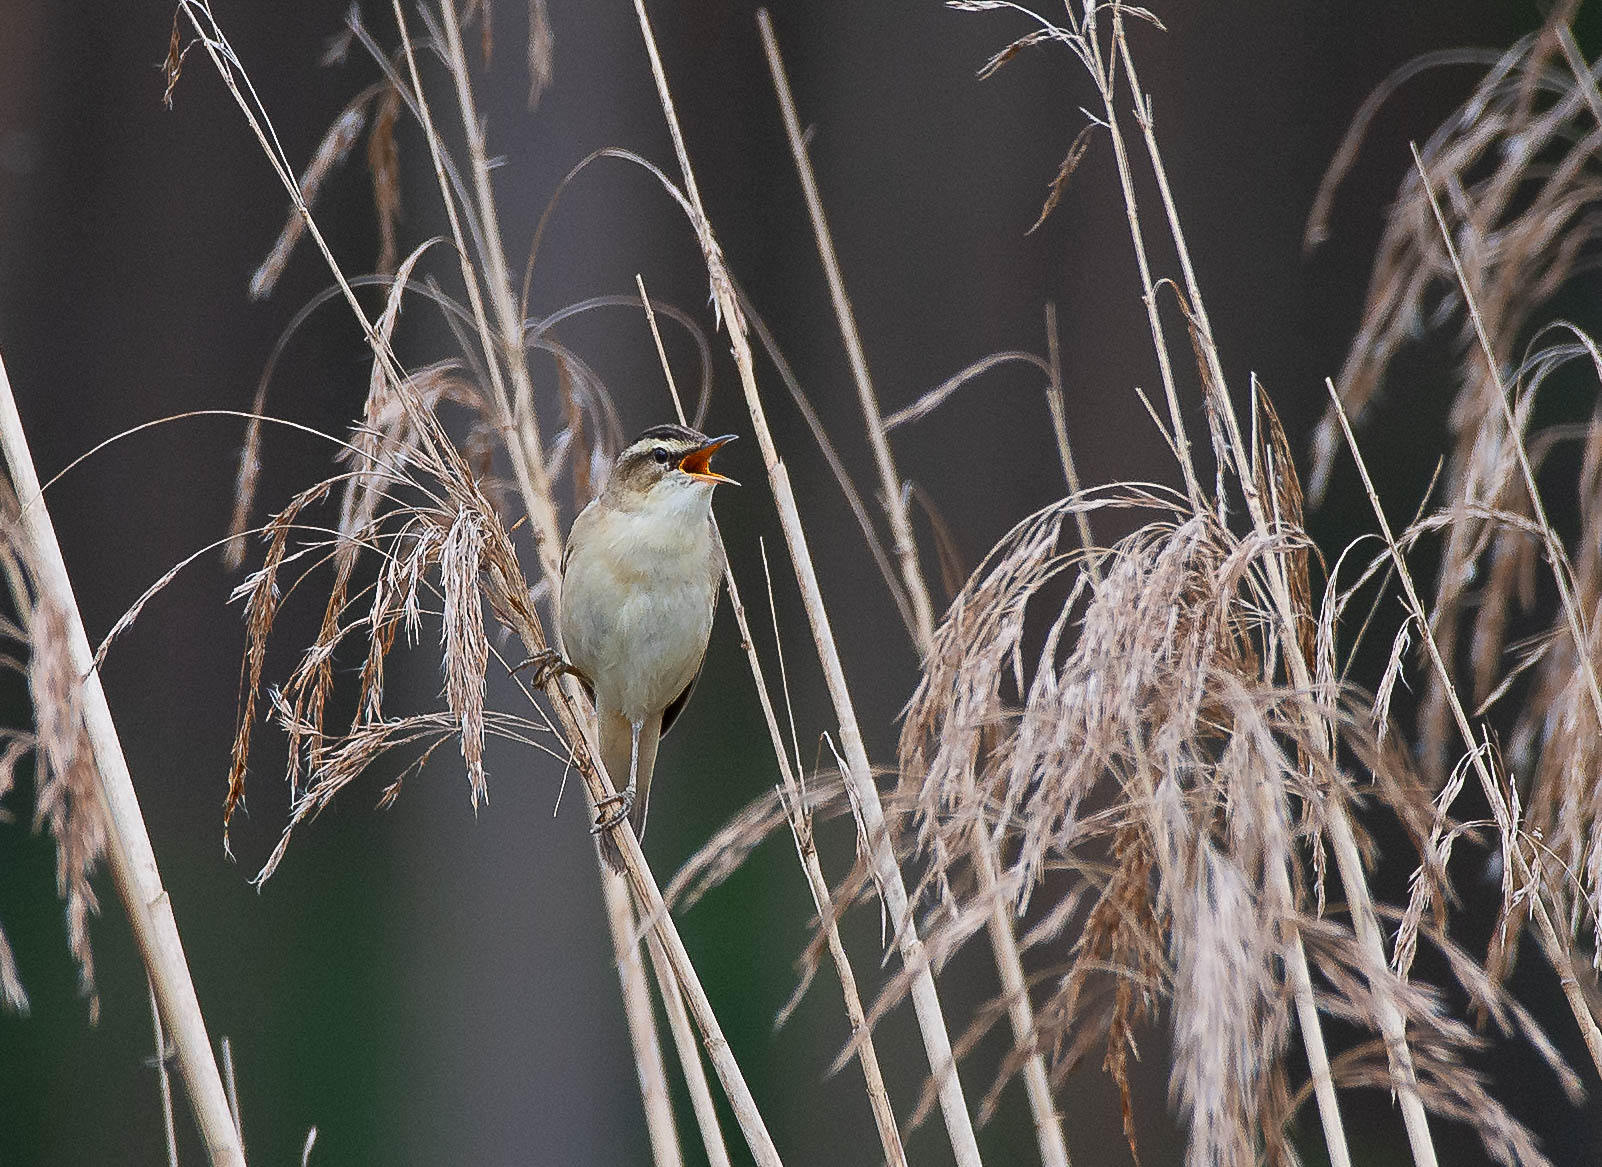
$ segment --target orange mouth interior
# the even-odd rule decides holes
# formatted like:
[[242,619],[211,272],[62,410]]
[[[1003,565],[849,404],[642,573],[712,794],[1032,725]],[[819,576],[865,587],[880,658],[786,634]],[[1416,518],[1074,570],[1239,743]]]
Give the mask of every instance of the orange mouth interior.
[[691,477],[701,481],[738,485],[736,481],[710,469],[710,461],[713,454],[723,446],[734,439],[734,435],[726,435],[709,442],[704,446],[684,456],[679,463],[679,468]]

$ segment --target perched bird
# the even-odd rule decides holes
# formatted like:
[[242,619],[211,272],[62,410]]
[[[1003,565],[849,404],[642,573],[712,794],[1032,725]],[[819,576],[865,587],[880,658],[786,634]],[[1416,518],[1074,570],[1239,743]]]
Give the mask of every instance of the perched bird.
[[564,551],[558,622],[567,667],[579,676],[596,700],[601,758],[614,784],[626,784],[596,827],[603,855],[614,871],[623,869],[622,857],[608,829],[627,815],[642,838],[658,743],[684,707],[705,658],[724,565],[710,515],[714,485],[734,481],[710,469],[711,455],[737,435],[710,438],[690,428],[669,424],[650,428],[618,455],[605,490],[575,518]]

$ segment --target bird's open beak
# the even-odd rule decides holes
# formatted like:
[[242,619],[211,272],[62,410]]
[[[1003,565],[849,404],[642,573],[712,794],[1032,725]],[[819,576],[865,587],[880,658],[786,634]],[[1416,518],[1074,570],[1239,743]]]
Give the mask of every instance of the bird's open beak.
[[683,457],[679,464],[679,468],[694,479],[712,483],[724,483],[732,485],[739,485],[735,480],[710,470],[710,460],[713,454],[724,445],[735,440],[738,435],[726,434],[709,440],[706,444]]

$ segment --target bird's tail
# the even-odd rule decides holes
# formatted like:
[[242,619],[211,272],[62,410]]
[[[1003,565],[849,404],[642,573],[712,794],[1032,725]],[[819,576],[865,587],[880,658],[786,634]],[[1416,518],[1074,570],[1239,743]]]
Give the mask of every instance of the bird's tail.
[[[615,789],[622,793],[629,780],[632,751],[632,724],[618,713],[599,709],[600,748],[604,765]],[[634,767],[636,796],[629,818],[637,837],[643,842],[652,778],[660,735],[661,717],[649,718],[642,726],[639,735],[638,757]],[[603,859],[612,871],[621,873],[626,866],[612,830],[600,832],[597,838]]]

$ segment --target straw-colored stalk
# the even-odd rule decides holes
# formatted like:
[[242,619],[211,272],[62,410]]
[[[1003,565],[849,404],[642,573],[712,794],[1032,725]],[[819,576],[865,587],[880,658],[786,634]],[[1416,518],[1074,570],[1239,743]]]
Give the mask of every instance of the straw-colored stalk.
[[[930,593],[921,568],[902,487],[827,220],[786,71],[767,9],[759,9],[757,19],[789,146],[797,170],[847,356],[880,479],[881,492],[904,585],[915,618],[912,630],[920,658],[927,658],[932,648],[933,622]],[[999,864],[995,845],[980,821],[974,821],[973,843],[981,894],[995,897],[987,927],[1016,1045],[1027,1050],[1035,1046],[1035,1023],[1011,914],[1004,898],[994,895],[998,880]],[[1042,1052],[1036,1047],[1022,1065],[1023,1079],[1044,1167],[1069,1167],[1061,1119],[1054,1102]],[[1054,406],[1053,417],[1066,472],[1074,478],[1064,430]],[[1053,401],[1060,405],[1060,391]]]
[[[1585,650],[1584,618],[1573,597],[1569,560],[1548,519],[1533,474],[1520,425],[1514,417],[1500,369],[1484,325],[1473,288],[1464,271],[1453,234],[1448,228],[1426,168],[1415,144],[1413,156],[1475,330],[1476,338],[1496,387],[1508,430],[1560,595],[1560,600],[1598,715],[1602,720],[1602,694]],[[1474,733],[1401,550],[1386,519],[1345,412],[1331,382],[1326,382],[1335,410],[1403,586],[1409,606],[1425,636],[1425,644],[1461,736],[1504,839],[1514,837],[1512,813],[1487,764],[1483,751],[1476,748]],[[1530,890],[1529,898],[1544,952],[1553,965],[1594,1065],[1602,1074],[1602,1031],[1575,972],[1569,944],[1558,934],[1525,855],[1515,847],[1508,849],[1503,861],[1512,863],[1521,886]]]
[[[851,964],[839,933],[832,896],[816,850],[805,793],[791,764],[732,567],[713,519],[730,600],[781,776],[780,790],[814,905],[826,930],[827,945],[841,984],[851,1035],[864,1075],[866,1091],[888,1167],[906,1167],[906,1159]],[[687,424],[684,410],[643,277],[635,276],[639,294],[679,423]]]
[[123,903],[165,1027],[169,1035],[212,1167],[245,1167],[243,1144],[230,1111],[168,895],[162,881],[134,788],[26,440],[4,364],[0,358],[0,445],[20,508],[19,523],[32,553],[38,586],[66,613],[71,660],[82,681],[80,696],[83,725],[93,752],[98,791],[108,839],[107,855],[117,893]]
[[648,935],[646,941],[678,1058],[684,1074],[692,1105],[710,1167],[731,1167],[721,1131],[714,1102],[693,1030],[683,999],[661,944],[655,935]]
[[[1375,997],[1377,1018],[1388,1053],[1410,1143],[1417,1167],[1434,1167],[1436,1157],[1407,1044],[1404,1017],[1389,993],[1383,942],[1353,832],[1343,806],[1333,802],[1328,807],[1331,840]],[[1186,292],[1205,360],[1210,390],[1220,396],[1218,412],[1227,428],[1234,458],[1243,469],[1251,462],[1225,388],[1225,381],[1198,284],[1156,140],[1149,98],[1141,90],[1119,9],[1114,9],[1113,37],[1135,100],[1135,114],[1158,185],[1170,233],[1181,264]],[[1347,1154],[1346,1143],[1301,940],[1296,937],[1291,968],[1292,989],[1332,1162],[1340,1163]],[[1155,309],[1156,291],[1146,262],[1132,175],[1118,122],[1112,62],[1104,61],[1095,29],[1094,8],[1090,8],[1086,29],[1131,229],[1139,261],[1144,296],[1149,307]],[[1270,563],[1270,580],[1293,683],[1303,692],[1314,693],[1312,671],[1301,653],[1294,605],[1282,563]],[[1254,528],[1266,539],[1274,528],[1248,472],[1239,475]],[[1162,366],[1168,367],[1160,322],[1152,312],[1152,333]],[[1277,868],[1272,877],[1277,886],[1289,876]],[[1175,444],[1188,455],[1188,446],[1179,433]],[[1187,484],[1195,481],[1194,469],[1186,469]]]
[[[659,935],[732,1109],[757,1162],[767,1167],[781,1161],[720,1026],[631,829],[625,821],[614,828],[641,914]],[[202,45],[263,148],[347,302],[384,373],[395,386],[404,390],[408,380],[384,337],[376,329],[333,256],[304,199],[293,172],[266,128],[265,117],[239,87],[243,67],[204,0],[179,0]],[[594,739],[594,719],[574,678],[546,678],[544,688],[593,804],[615,798],[615,788],[600,765]],[[517,625],[514,629],[531,657],[550,648],[537,614],[526,604],[511,615]],[[475,296],[479,329],[493,370],[497,351],[490,338],[481,296]],[[465,249],[452,199],[445,198],[458,246]],[[438,136],[424,117],[431,150],[438,150]],[[559,555],[558,546],[541,546],[542,564],[548,555]],[[419,82],[408,41],[407,51],[414,85]],[[464,270],[469,289],[476,288],[470,266]],[[404,33],[404,13],[395,7]]]
[[[440,0],[447,65],[453,78],[473,176],[476,199],[464,210],[478,213],[472,236],[481,242],[488,283],[487,304],[457,210],[454,190],[446,178],[441,144],[419,76],[414,49],[400,0],[394,0],[393,6],[442,201],[445,206],[478,334],[515,476],[533,527],[535,547],[554,602],[560,602],[562,536],[540,445],[527,364],[522,351],[520,314],[515,306],[495,212],[482,124],[477,114],[457,14],[452,0]],[[659,1167],[681,1162],[654,1015],[634,932],[630,904],[597,855],[597,866],[603,885],[607,917],[654,1156]],[[514,396],[509,398],[501,370],[503,361],[511,373]],[[568,679],[569,698],[581,709],[585,706],[576,686]],[[498,335],[487,316],[490,307],[497,315]]]
[[672,142],[677,155],[717,307],[728,330],[738,373],[772,490],[839,727],[840,740],[847,762],[845,778],[861,817],[865,848],[887,907],[904,964],[913,974],[912,997],[931,1070],[938,1080],[942,1113],[959,1167],[979,1167],[980,1157],[929,963],[908,906],[906,890],[896,861],[844,674],[787,471],[778,454],[755,381],[754,366],[743,314],[698,190],[643,0],[635,0],[635,7]]
[[652,1008],[649,984],[638,944],[633,942],[635,931],[634,917],[628,887],[608,870],[600,872],[604,902],[614,949],[624,1011],[635,1060],[654,1167],[681,1167],[683,1160],[654,1012]]

